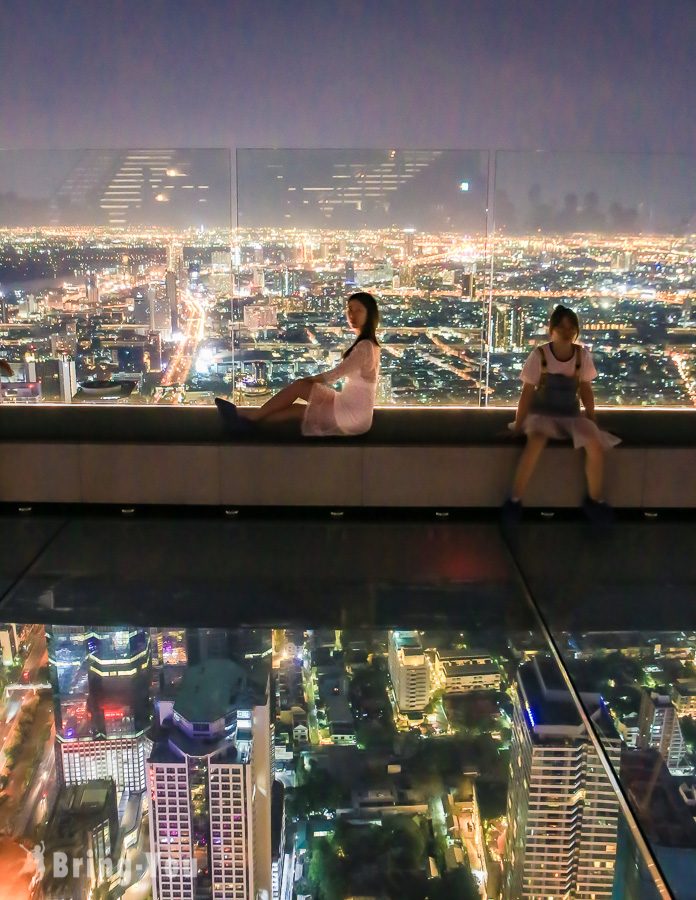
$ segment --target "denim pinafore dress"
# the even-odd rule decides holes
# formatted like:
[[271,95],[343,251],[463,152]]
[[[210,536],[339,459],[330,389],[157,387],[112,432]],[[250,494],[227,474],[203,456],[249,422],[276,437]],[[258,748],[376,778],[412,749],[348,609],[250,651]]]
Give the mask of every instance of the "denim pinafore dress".
[[531,413],[552,416],[574,417],[580,415],[580,405],[578,397],[580,382],[580,373],[582,362],[582,348],[576,345],[574,375],[570,376],[548,372],[548,368],[546,356],[542,347],[537,347],[541,361],[541,375],[532,398]]

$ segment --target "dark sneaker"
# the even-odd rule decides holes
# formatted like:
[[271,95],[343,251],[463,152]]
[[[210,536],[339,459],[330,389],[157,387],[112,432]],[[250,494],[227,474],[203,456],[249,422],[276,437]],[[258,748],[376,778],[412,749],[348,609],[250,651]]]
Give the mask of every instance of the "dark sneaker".
[[511,526],[518,525],[521,521],[523,513],[523,506],[521,501],[508,498],[501,508],[501,518],[504,525]]
[[253,422],[239,415],[238,409],[235,404],[219,397],[215,399],[215,404],[223,422],[227,430],[237,435],[248,434],[255,430]]
[[595,525],[610,525],[613,521],[613,510],[611,506],[604,501],[597,501],[586,495],[582,505],[583,513],[590,522]]

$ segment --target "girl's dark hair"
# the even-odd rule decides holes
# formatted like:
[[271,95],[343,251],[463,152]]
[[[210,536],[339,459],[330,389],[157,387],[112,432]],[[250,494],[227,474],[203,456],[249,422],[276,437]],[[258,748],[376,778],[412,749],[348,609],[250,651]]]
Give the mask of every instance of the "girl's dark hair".
[[366,309],[367,315],[365,323],[352,345],[343,354],[344,359],[350,354],[360,341],[365,340],[369,340],[376,345],[380,346],[375,333],[379,323],[379,312],[376,300],[372,294],[362,291],[351,293],[347,300],[347,304],[352,300],[360,302]]
[[571,309],[560,304],[555,307],[550,317],[549,324],[549,332],[553,331],[564,319],[568,319],[573,324],[576,333],[575,336],[577,338],[579,334],[580,328],[579,320],[577,314]]

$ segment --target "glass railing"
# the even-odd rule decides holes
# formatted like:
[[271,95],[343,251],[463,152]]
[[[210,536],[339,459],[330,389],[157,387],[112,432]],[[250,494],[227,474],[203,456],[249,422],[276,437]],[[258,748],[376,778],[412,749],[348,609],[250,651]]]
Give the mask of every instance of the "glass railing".
[[558,302],[575,309],[581,321],[581,342],[591,349],[599,377],[594,385],[597,403],[610,406],[693,406],[696,398],[696,313],[692,308],[696,292],[694,199],[696,195],[696,159],[686,156],[535,152],[531,153],[499,152],[495,154],[494,222],[495,240],[491,282],[491,323],[488,360],[490,403],[513,403],[519,390],[518,373],[530,348],[546,339],[549,310]]
[[212,402],[213,385],[198,379],[199,356],[217,341],[226,346],[232,333],[232,291],[230,269],[232,178],[229,150],[144,150],[33,153],[6,151],[0,152],[0,352],[11,362],[15,375],[3,384],[4,401],[175,403]]
[[696,158],[687,156],[445,150],[250,150],[176,150],[0,152],[0,349],[15,371],[2,387],[6,402],[210,403],[217,393],[254,406],[291,379],[333,367],[351,338],[343,316],[346,296],[356,288],[374,292],[381,307],[382,369],[376,398],[382,406],[475,406],[515,404],[523,359],[546,338],[549,312],[559,302],[578,310],[582,342],[591,349],[598,369],[595,391],[599,405],[693,407],[696,402],[696,222]]
[[271,390],[298,373],[312,375],[335,365],[352,339],[345,320],[345,297],[359,288],[377,294],[381,310],[380,337],[383,347],[378,402],[387,405],[480,405],[485,385],[482,360],[486,302],[484,290],[487,254],[489,153],[485,152],[422,150],[241,150],[237,151],[238,237],[240,244],[240,348],[243,359],[259,369],[259,379]]
[[[692,737],[683,717],[693,703],[686,682],[694,667],[695,631],[651,633],[619,631],[615,620],[570,606],[571,579],[537,596],[539,547],[561,539],[576,552],[582,543],[574,529],[525,527],[517,545],[506,548],[493,525],[302,521],[302,547],[315,559],[330,551],[332,565],[308,570],[298,560],[287,521],[137,520],[90,518],[5,520],[22,540],[23,554],[0,551],[3,599],[0,738],[0,873],[12,896],[211,898],[230,896],[335,900],[353,896],[517,900],[522,897],[689,898],[695,869]],[[381,551],[378,562],[367,553],[379,531]],[[632,542],[656,539],[646,524]],[[259,566],[266,552],[274,557],[274,571]],[[548,596],[565,597],[554,615]],[[673,703],[671,724],[658,716]],[[170,555],[186,541],[186,559]],[[584,629],[588,612],[596,630]],[[675,538],[661,531],[657,543]]]

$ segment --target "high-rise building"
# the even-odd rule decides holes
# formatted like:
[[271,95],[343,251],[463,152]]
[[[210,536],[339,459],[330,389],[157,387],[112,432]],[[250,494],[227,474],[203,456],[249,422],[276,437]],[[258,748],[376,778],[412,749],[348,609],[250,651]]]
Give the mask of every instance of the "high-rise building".
[[397,703],[400,711],[404,713],[415,712],[422,712],[430,697],[430,664],[424,652],[419,632],[414,631],[391,631],[389,635],[389,671]]
[[525,311],[523,306],[519,304],[512,305],[504,304],[496,304],[493,309],[492,318],[491,339],[492,349],[500,351],[509,351],[525,346],[524,335]]
[[146,370],[150,372],[159,372],[162,368],[162,343],[161,336],[159,331],[149,331],[146,347]]
[[404,233],[404,259],[409,260],[414,256],[414,239],[415,233],[413,229],[406,229]]
[[135,325],[148,325],[151,317],[150,303],[151,297],[147,286],[139,286],[133,290],[133,315],[132,320]]
[[265,274],[263,266],[255,265],[252,269],[252,288],[255,293],[263,293],[265,289]]
[[[618,802],[570,694],[551,660],[536,658],[520,667],[513,696],[513,726],[507,813],[508,827],[506,842],[503,893],[504,900],[538,900],[542,898],[574,898],[587,900],[612,897],[617,840]],[[610,759],[618,767],[620,756],[620,742],[608,710],[598,695],[582,695]]]
[[58,364],[58,378],[59,382],[60,398],[63,403],[71,403],[73,397],[77,392],[77,385],[75,360],[67,356],[63,355],[57,360]]
[[696,718],[696,679],[677,679],[672,689],[672,700],[678,715]]
[[199,897],[214,900],[270,900],[272,888],[271,856],[271,730],[267,671],[257,678],[251,668],[223,659],[196,664],[187,669],[174,700],[159,701],[152,754],[146,763],[150,806],[150,844],[156,864],[153,874],[153,897],[157,900],[192,900]]
[[347,285],[354,285],[356,281],[355,266],[354,262],[350,260],[345,261],[345,269],[344,280]]
[[159,332],[167,340],[171,335],[171,309],[170,300],[167,293],[165,281],[165,288],[158,288],[154,285],[150,285],[148,289],[150,318],[149,323],[150,330]]
[[95,307],[99,305],[99,290],[95,273],[88,273],[86,280],[86,297],[88,306]]
[[75,361],[66,355],[44,360],[31,360],[27,362],[27,370],[28,382],[41,382],[41,392],[44,399],[59,400],[64,403],[70,403],[77,390],[77,385]]
[[[82,897],[93,896],[99,885],[108,888],[110,878],[117,866],[119,828],[115,785],[111,779],[90,780],[80,785],[62,788],[46,830],[45,843],[48,850],[46,857],[49,864],[44,880],[42,896],[49,898]],[[67,862],[62,872],[54,863],[62,853]],[[84,861],[76,876],[71,862],[76,859]]]
[[473,273],[469,272],[465,272],[460,276],[461,296],[467,299],[473,299],[475,295],[475,277]]
[[49,668],[54,691],[57,767],[64,785],[80,784],[93,779],[112,778],[119,792],[139,792],[145,789],[145,759],[150,747],[146,732],[150,724],[150,634],[144,629],[101,628],[52,626],[47,629]]
[[639,749],[656,749],[665,761],[671,774],[680,774],[685,750],[685,745],[676,709],[669,696],[645,689],[641,698],[638,727],[639,731],[637,745]]
[[4,667],[9,667],[13,665],[19,644],[16,624],[10,623],[4,623],[0,625],[0,661]]
[[166,296],[169,309],[170,325],[170,329],[173,334],[178,330],[179,325],[178,320],[178,281],[176,273],[172,270],[167,270],[165,277],[165,282]]

